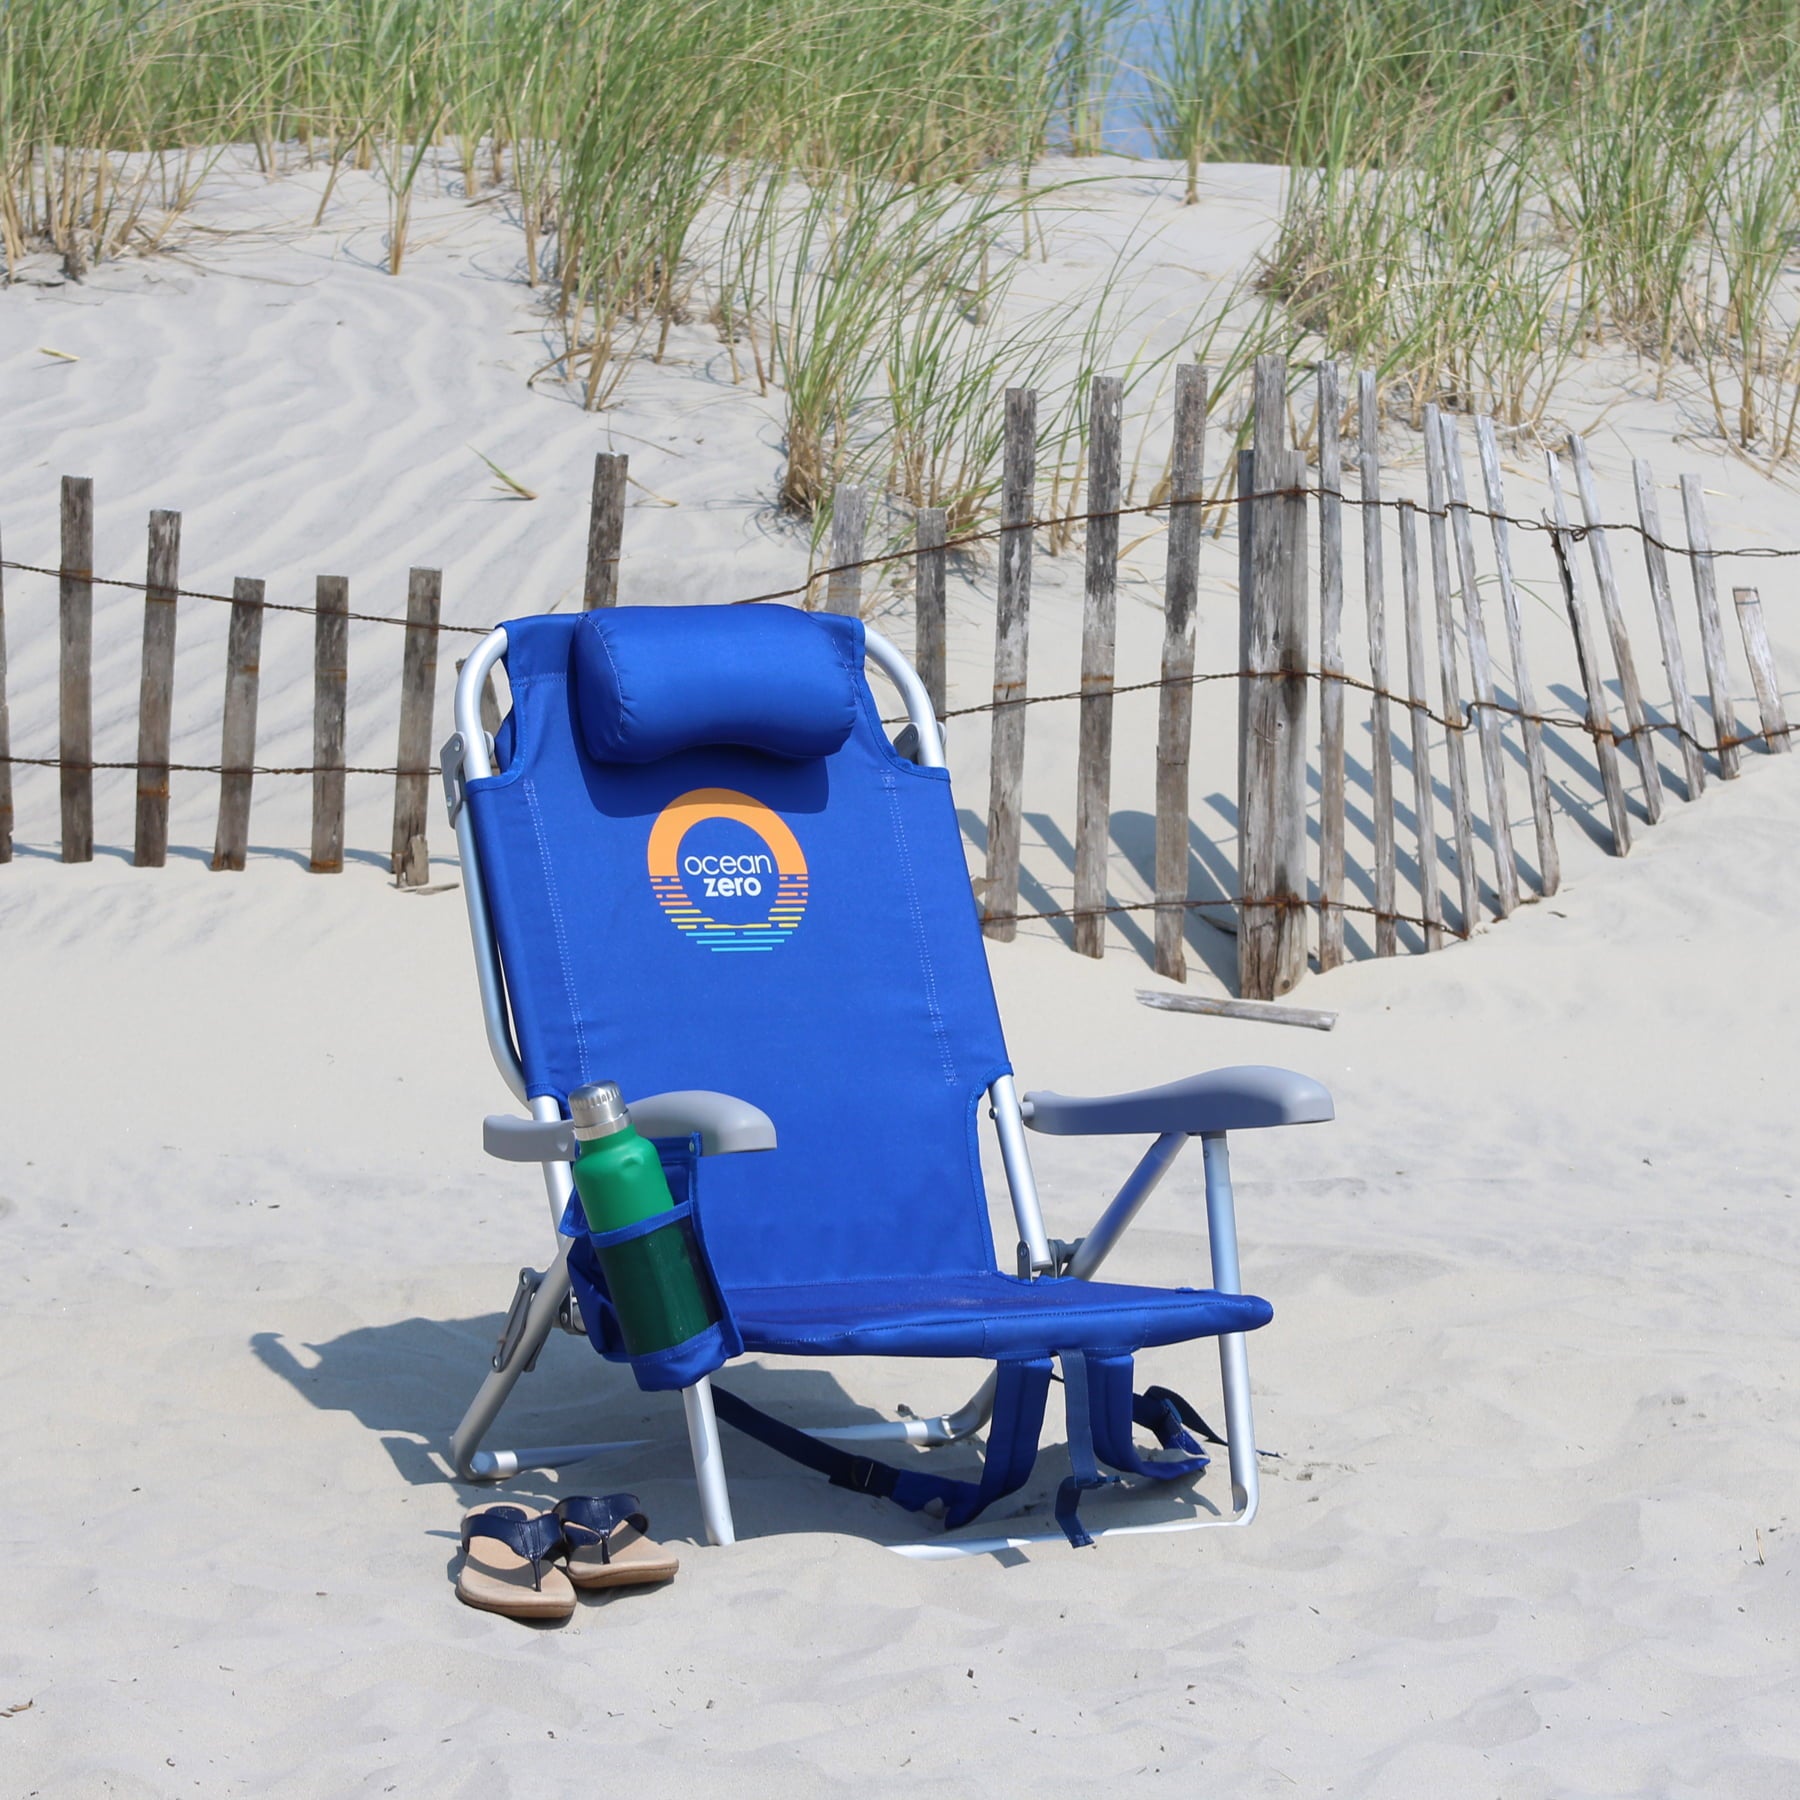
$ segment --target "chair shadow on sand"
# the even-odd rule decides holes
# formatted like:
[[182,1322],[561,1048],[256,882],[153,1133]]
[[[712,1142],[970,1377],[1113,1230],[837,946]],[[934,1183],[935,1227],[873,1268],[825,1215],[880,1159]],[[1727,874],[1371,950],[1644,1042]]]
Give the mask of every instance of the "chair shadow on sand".
[[[412,1487],[452,1486],[460,1509],[496,1498],[547,1507],[570,1493],[636,1491],[665,1539],[702,1542],[703,1531],[679,1395],[640,1392],[623,1369],[604,1363],[585,1344],[555,1333],[490,1438],[493,1446],[602,1442],[618,1448],[556,1470],[528,1470],[494,1484],[452,1477],[442,1452],[490,1358],[503,1319],[494,1313],[444,1322],[415,1317],[352,1329],[326,1342],[296,1347],[278,1332],[255,1333],[248,1347],[261,1364],[321,1411],[347,1414],[379,1439],[401,1478]],[[738,1532],[744,1539],[821,1531],[886,1545],[929,1543],[946,1537],[939,1521],[831,1485],[740,1434],[727,1431],[724,1442]],[[884,1415],[854,1400],[834,1375],[819,1369],[750,1360],[726,1366],[719,1385],[799,1426],[821,1428],[874,1422]],[[1048,1411],[1038,1466],[1027,1485],[958,1534],[967,1538],[1055,1531],[1052,1509],[1057,1486],[1067,1470],[1059,1409]],[[1228,1492],[1222,1458],[1200,1483],[1153,1484],[1093,1497],[1090,1525],[1157,1524],[1220,1514],[1206,1486]],[[967,1398],[983,1377],[979,1364],[916,1363],[920,1413],[940,1413]],[[891,1444],[879,1446],[880,1459],[962,1479],[980,1479],[980,1439],[925,1452]]]

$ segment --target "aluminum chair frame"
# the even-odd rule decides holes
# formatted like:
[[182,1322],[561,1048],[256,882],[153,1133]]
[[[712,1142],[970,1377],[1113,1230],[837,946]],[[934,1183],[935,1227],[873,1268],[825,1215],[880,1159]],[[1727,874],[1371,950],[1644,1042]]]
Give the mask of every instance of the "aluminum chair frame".
[[[1222,1293],[1241,1293],[1236,1222],[1225,1130],[1160,1132],[1088,1234],[1070,1246],[1047,1236],[1026,1138],[1039,1096],[1020,1097],[1009,1074],[988,1088],[989,1106],[1018,1229],[1020,1273],[1093,1277],[1192,1135],[1202,1136],[1212,1287]],[[558,1230],[573,1187],[570,1163],[554,1158],[540,1163],[556,1248],[545,1271],[523,1270],[493,1364],[451,1438],[448,1459],[458,1477],[480,1481],[501,1480],[527,1468],[554,1468],[643,1442],[572,1444],[496,1450],[480,1448],[521,1375],[533,1367],[553,1328],[573,1329],[566,1240]],[[481,723],[481,696],[489,676],[508,648],[505,628],[497,628],[466,658],[455,690],[453,731],[441,757],[450,820],[456,834],[487,1039],[498,1070],[515,1097],[525,1101],[527,1085],[512,1031],[501,964],[482,879],[478,846],[464,799],[465,782],[494,774],[492,744]],[[1258,1469],[1245,1335],[1231,1332],[1218,1338],[1233,1511],[1225,1515],[1095,1529],[1102,1536],[1251,1524],[1259,1507]],[[681,1391],[704,1528],[713,1545],[735,1542],[735,1531],[709,1377]],[[993,1377],[962,1406],[943,1415],[843,1427],[813,1426],[814,1434],[841,1442],[943,1445],[970,1437],[986,1424],[993,1408]],[[867,658],[900,690],[922,766],[945,767],[941,730],[922,680],[892,643],[872,627],[865,632]],[[1063,1538],[1054,1531],[1023,1536],[993,1536],[891,1546],[904,1555],[930,1559],[990,1553]],[[530,1099],[531,1118],[549,1127],[563,1118],[553,1097]],[[702,1121],[682,1116],[680,1126],[699,1130]],[[1245,1125],[1283,1122],[1245,1115]]]

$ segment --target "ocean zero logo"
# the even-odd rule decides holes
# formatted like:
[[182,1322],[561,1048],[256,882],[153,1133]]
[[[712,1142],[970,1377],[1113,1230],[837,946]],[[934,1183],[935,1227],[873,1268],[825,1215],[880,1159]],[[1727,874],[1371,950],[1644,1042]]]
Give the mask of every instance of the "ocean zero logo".
[[777,949],[801,923],[808,899],[808,870],[798,842],[788,825],[765,804],[735,790],[708,787],[681,794],[665,807],[650,832],[647,859],[651,888],[671,923],[710,951],[759,952]]

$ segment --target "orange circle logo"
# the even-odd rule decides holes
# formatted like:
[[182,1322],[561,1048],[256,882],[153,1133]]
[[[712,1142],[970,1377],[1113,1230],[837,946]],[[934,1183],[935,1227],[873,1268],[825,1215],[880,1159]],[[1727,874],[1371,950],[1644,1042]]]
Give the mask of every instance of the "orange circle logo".
[[764,803],[733,789],[706,788],[687,791],[667,804],[652,827],[646,854],[652,892],[673,924],[708,951],[752,953],[772,951],[787,941],[804,917],[810,877],[800,845],[786,822]]

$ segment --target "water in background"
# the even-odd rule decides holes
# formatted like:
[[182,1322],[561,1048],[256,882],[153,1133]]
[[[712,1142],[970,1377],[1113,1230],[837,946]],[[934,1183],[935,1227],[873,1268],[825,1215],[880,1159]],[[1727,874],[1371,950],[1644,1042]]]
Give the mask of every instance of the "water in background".
[[1160,28],[1169,10],[1169,0],[1148,0],[1120,20],[1115,32],[1115,51],[1118,61],[1117,75],[1105,108],[1103,129],[1107,148],[1119,153],[1147,157],[1157,154],[1148,120],[1149,85],[1146,72],[1155,66]]

